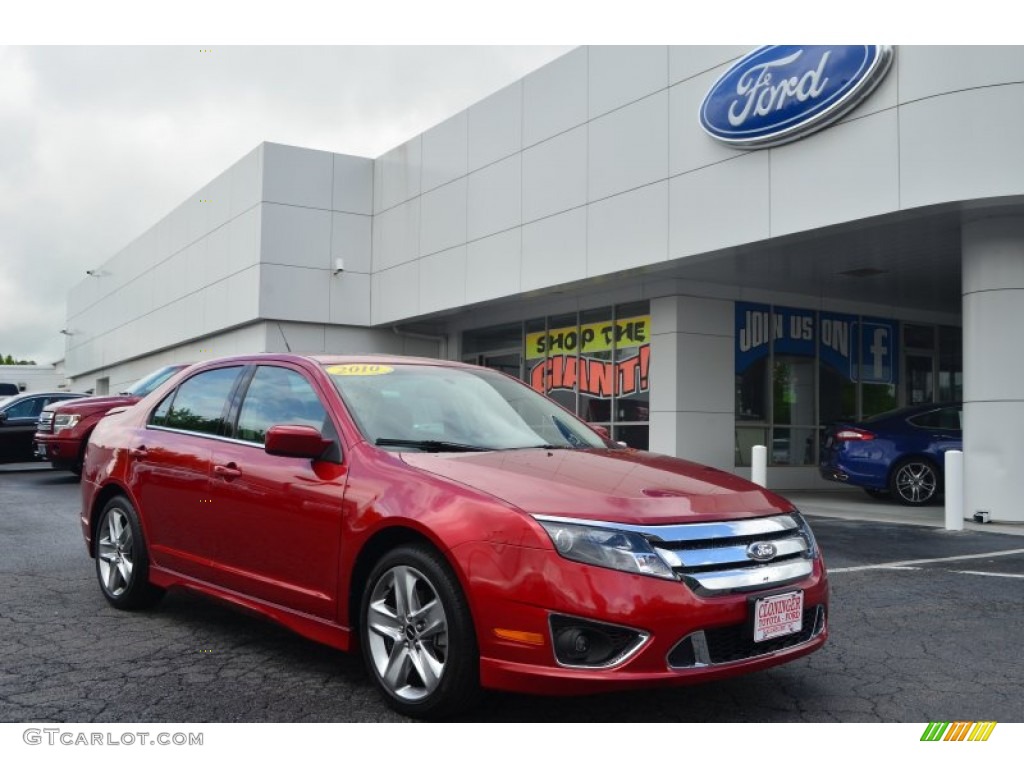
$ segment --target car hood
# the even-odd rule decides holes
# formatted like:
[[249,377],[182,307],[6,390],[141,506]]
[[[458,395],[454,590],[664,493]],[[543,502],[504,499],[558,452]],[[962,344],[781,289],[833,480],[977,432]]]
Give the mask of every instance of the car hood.
[[126,395],[117,395],[113,396],[103,396],[80,398],[64,401],[47,409],[62,413],[75,413],[84,414],[108,410],[115,407],[131,405],[139,401],[138,397]]
[[407,452],[400,455],[408,465],[480,490],[530,513],[641,525],[683,523],[761,516],[794,510],[791,503],[734,474],[667,456],[631,450],[522,449],[481,453],[444,454]]

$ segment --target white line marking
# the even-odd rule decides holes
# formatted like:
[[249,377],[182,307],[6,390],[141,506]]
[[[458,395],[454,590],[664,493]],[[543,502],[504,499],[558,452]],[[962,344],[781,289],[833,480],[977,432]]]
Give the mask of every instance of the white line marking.
[[988,576],[1024,579],[1024,574],[997,573],[991,572],[967,571],[954,571],[954,573],[969,575]]
[[939,558],[902,561],[841,568],[828,568],[828,574],[880,569],[888,569],[944,562],[949,562],[1024,554],[1024,549],[1011,550],[992,552],[987,553]]

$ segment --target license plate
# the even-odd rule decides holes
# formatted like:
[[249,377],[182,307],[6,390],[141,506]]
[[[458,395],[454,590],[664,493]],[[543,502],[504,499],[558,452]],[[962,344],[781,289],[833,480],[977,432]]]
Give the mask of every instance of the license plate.
[[802,627],[803,601],[803,592],[798,590],[790,592],[757,599],[754,603],[754,642],[762,642],[801,631]]

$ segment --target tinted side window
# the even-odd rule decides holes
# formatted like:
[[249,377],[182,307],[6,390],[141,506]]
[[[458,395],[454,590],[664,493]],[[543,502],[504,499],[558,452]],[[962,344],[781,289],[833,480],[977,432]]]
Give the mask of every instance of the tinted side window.
[[243,440],[264,444],[267,430],[273,425],[307,425],[323,431],[327,415],[312,386],[304,376],[293,370],[271,366],[259,366],[249,385],[239,413],[236,437]]
[[174,390],[165,397],[151,414],[149,420],[149,424],[157,426],[167,426],[167,419],[175,393]]
[[228,399],[242,367],[229,367],[202,372],[188,379],[178,387],[169,411],[163,421],[163,425],[172,428],[208,434],[222,434]]
[[936,410],[923,413],[907,419],[914,426],[922,428],[940,428],[940,410]]
[[46,400],[45,398],[40,397],[25,399],[6,409],[7,419],[30,418],[37,418],[41,411]]

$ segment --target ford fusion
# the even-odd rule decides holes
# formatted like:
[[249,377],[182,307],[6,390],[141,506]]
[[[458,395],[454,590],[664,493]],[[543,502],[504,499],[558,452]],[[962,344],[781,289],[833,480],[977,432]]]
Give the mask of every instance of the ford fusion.
[[152,606],[167,588],[187,588],[258,612],[318,642],[360,653],[388,705],[415,718],[450,716],[467,709],[484,688],[539,694],[576,694],[707,681],[778,665],[819,649],[827,639],[828,584],[824,565],[808,523],[788,501],[726,472],[613,444],[557,404],[505,374],[468,365],[412,358],[261,355],[212,360],[181,372],[138,403],[101,419],[90,439],[84,460],[81,524],[103,596],[117,609]]

